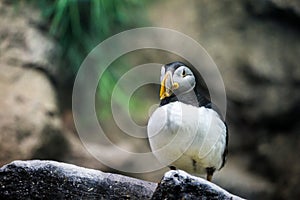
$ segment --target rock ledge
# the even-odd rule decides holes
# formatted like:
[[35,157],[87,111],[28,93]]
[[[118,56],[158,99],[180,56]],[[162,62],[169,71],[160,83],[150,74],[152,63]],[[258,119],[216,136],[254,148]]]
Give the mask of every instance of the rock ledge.
[[200,178],[192,176],[180,170],[171,171],[167,172],[158,187],[156,183],[149,182],[111,173],[106,173],[96,170],[79,167],[74,165],[50,161],[30,160],[32,161],[15,161],[0,168],[0,199],[152,199],[230,199],[242,199],[231,194],[212,183]]

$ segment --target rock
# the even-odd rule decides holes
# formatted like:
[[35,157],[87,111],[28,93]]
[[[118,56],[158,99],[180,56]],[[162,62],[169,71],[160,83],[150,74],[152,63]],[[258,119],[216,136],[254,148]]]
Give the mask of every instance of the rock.
[[3,199],[150,199],[157,185],[158,184],[123,176],[80,167],[73,165],[50,161],[42,161],[36,160],[34,161],[17,161],[5,166],[0,169],[0,198]]
[[[60,91],[60,85],[63,81],[63,73],[58,69],[62,69],[59,64],[58,54],[60,53],[60,47],[51,37],[45,29],[45,25],[38,8],[32,7],[30,3],[21,1],[8,1],[0,0],[0,165],[2,165],[18,159],[51,159],[80,164],[89,167],[105,169],[107,168],[89,154],[82,144],[75,132],[70,133],[62,123],[60,106],[66,103],[69,108],[71,104],[72,91]],[[74,123],[71,117],[69,124]]]
[[[259,154],[253,159],[257,160],[259,164],[253,165],[252,167],[259,171],[261,174],[265,174],[266,176],[273,177],[272,181],[276,183],[275,191],[280,191],[280,195],[281,199],[292,199],[292,197],[300,197],[300,191],[298,190],[300,175],[299,173],[300,169],[300,162],[298,162],[299,156],[298,154],[293,152],[300,152],[300,139],[299,132],[296,133],[286,136],[283,134],[277,134],[272,137],[270,142],[266,142],[262,143],[259,147]],[[288,184],[288,187],[282,187],[282,186]],[[276,153],[274,153],[274,146],[276,149]]]
[[231,194],[218,186],[212,183],[200,178],[192,176],[181,170],[173,170],[166,173],[158,187],[156,183],[141,180],[111,173],[106,173],[96,170],[84,168],[69,164],[61,163],[53,161],[47,161],[34,160],[30,161],[15,161],[0,168],[0,198],[3,199],[167,199],[227,199],[240,200],[241,198]]
[[[259,175],[261,174],[251,172],[248,168],[252,165],[252,160],[248,157],[243,157],[244,153],[240,155],[230,155],[226,164],[221,170],[215,173],[213,179],[213,183],[214,183],[235,194],[249,199],[269,199],[274,192],[274,184],[270,181],[266,179],[264,175]],[[256,168],[259,166],[255,166]]]
[[240,197],[233,195],[216,185],[201,178],[196,177],[192,176],[181,170],[173,170],[166,173],[157,188],[153,195],[152,200],[169,199],[208,199],[213,200],[211,199],[220,200],[243,200]]
[[[48,150],[56,151],[55,155],[61,155],[55,159],[61,158],[67,150],[67,141],[62,138],[61,134],[61,126],[54,88],[45,74],[33,69],[27,69],[2,65],[0,68],[0,108],[0,162],[4,164],[16,159],[29,159],[37,155],[41,155],[41,148],[48,145]],[[52,152],[45,150],[43,156],[39,158],[45,157],[54,159]],[[63,143],[60,147],[55,144]]]
[[18,5],[14,6],[8,5],[0,1],[0,109],[0,165],[10,162],[17,159],[28,159],[35,158],[62,159],[66,152],[68,152],[68,143],[62,134],[62,128],[58,105],[56,92],[52,82],[49,78],[49,74],[54,74],[54,67],[53,62],[54,58],[55,46],[53,42],[42,34],[31,22],[39,13],[29,7]]
[[290,9],[297,13],[300,17],[300,2],[297,0],[269,0],[272,2],[277,6],[282,9]]
[[42,23],[40,12],[36,9],[32,8],[29,4],[24,2],[14,3],[14,5],[7,5],[2,1],[0,1],[0,53],[0,63],[10,66],[14,66],[34,68],[42,70],[54,79],[59,79],[58,63],[59,47],[52,38],[40,29],[38,25]]

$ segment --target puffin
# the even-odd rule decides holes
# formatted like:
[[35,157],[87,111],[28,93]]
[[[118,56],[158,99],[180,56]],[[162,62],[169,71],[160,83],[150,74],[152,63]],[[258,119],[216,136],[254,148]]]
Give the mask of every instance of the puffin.
[[211,181],[215,171],[220,169],[224,166],[228,152],[228,128],[219,111],[205,95],[200,86],[200,80],[194,74],[191,68],[182,62],[178,61],[166,64],[161,67],[160,83],[161,82],[159,94],[160,98],[160,105],[151,115],[148,122],[147,129],[148,138],[152,152],[159,162],[173,170],[180,169],[195,175],[206,175],[206,180]]

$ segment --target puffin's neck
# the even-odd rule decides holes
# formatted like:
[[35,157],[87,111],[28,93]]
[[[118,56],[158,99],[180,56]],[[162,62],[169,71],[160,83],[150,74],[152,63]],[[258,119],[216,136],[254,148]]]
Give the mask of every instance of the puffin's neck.
[[205,98],[206,97],[202,95],[201,92],[198,91],[196,87],[190,91],[186,92],[187,93],[177,94],[175,96],[174,92],[170,97],[165,98],[160,102],[160,106],[163,106],[169,103],[178,101],[186,104],[191,105],[198,107],[210,105],[210,101]]
[[194,90],[192,90],[186,93],[180,94],[177,95],[178,102],[179,101],[186,104],[192,105],[198,107],[199,107],[199,103],[197,97],[197,96]]

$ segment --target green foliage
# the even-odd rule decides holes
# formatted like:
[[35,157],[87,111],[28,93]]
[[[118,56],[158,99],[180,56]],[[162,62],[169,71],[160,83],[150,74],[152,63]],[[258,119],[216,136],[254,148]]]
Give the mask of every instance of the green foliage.
[[36,2],[42,10],[43,17],[46,19],[49,24],[49,31],[58,41],[61,45],[63,49],[63,58],[67,58],[71,73],[76,73],[81,63],[85,57],[95,46],[108,37],[114,34],[127,29],[139,26],[144,22],[140,14],[143,7],[142,1],[134,0],[56,0],[52,1],[48,0],[45,0]]
[[[102,41],[111,36],[117,33],[125,30],[143,25],[145,21],[142,14],[145,1],[135,0],[43,0],[39,1],[32,1],[41,9],[42,14],[48,25],[48,29],[50,34],[55,37],[62,48],[62,60],[61,71],[69,77],[74,77],[83,60],[92,49]],[[102,77],[99,84],[98,96],[98,100],[105,103],[108,103],[110,99],[111,91],[114,88],[117,78],[112,71],[114,66],[112,66]],[[125,96],[119,88],[119,102],[121,103]],[[101,108],[101,112],[107,113],[107,105],[105,108]],[[126,62],[122,62],[122,66],[126,67]]]

